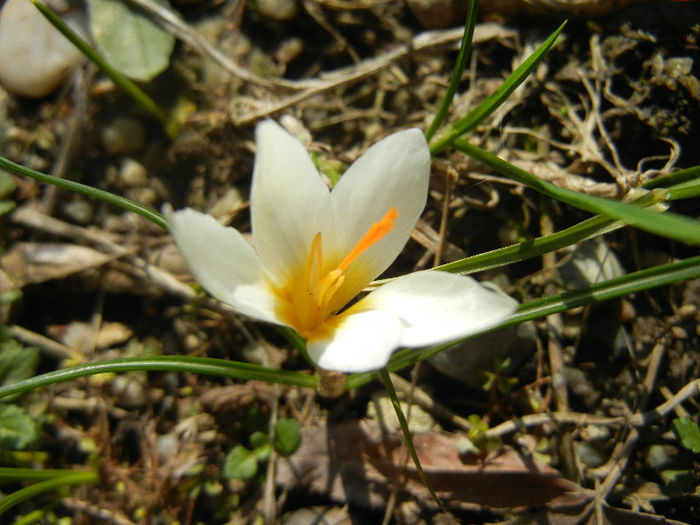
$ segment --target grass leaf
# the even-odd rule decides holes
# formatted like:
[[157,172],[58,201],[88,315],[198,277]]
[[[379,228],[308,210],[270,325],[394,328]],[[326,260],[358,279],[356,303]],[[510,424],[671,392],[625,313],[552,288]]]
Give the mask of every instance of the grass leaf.
[[443,122],[447,114],[461,80],[462,75],[467,63],[471,50],[471,46],[478,13],[478,0],[468,0],[469,4],[465,24],[465,28],[456,63],[453,69],[447,89],[439,107],[431,123],[425,133],[427,141],[430,141],[439,127]]
[[446,134],[441,137],[430,147],[433,154],[437,153],[449,146],[458,137],[473,130],[505,101],[510,95],[529,75],[539,63],[552,46],[566,25],[566,20],[559,28],[524,61],[491,95],[472,111],[453,125]]
[[252,364],[221,359],[198,357],[165,355],[167,356],[132,357],[101,361],[79,365],[42,374],[13,384],[0,387],[0,399],[14,394],[26,392],[37,388],[63,382],[90,375],[106,372],[125,372],[138,370],[149,371],[165,371],[185,373],[203,374],[245,380],[254,380],[313,388],[318,385],[318,377],[300,372],[274,369]]
[[29,177],[44,183],[52,184],[58,187],[94,198],[98,199],[121,208],[138,214],[160,226],[167,230],[168,228],[167,223],[161,214],[149,207],[138,203],[117,195],[91,186],[45,174],[31,169],[15,163],[3,157],[0,157],[0,167],[16,174]]
[[[632,204],[586,195],[548,183],[501,159],[495,155],[473,145],[462,139],[455,139],[454,144],[456,148],[501,174],[543,194],[588,212],[599,213],[652,233],[691,244],[700,244],[700,221],[668,212],[661,213]],[[668,199],[668,190],[655,189],[651,191],[659,192],[658,200]]]

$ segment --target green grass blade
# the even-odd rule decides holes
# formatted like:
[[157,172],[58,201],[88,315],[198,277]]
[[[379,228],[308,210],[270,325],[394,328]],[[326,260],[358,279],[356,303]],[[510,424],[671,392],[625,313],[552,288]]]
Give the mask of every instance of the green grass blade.
[[83,184],[45,174],[17,164],[3,157],[0,157],[0,167],[6,170],[16,174],[29,177],[44,183],[52,184],[58,187],[98,199],[121,208],[138,214],[160,226],[167,230],[168,228],[167,223],[162,215],[151,208],[112,193]]
[[[583,210],[593,213],[599,213],[652,233],[691,244],[700,244],[700,221],[668,212],[660,213],[636,205],[587,195],[559,187],[541,180],[492,154],[458,137],[453,143],[456,148],[501,174],[550,197]],[[667,200],[668,190],[655,189],[651,192],[658,192],[657,200]]]
[[675,200],[692,198],[696,198],[700,196],[700,180],[696,179],[686,181],[666,189],[668,196],[668,200]]
[[665,188],[685,182],[700,179],[700,165],[689,168],[680,170],[669,174],[646,182],[641,186],[646,189]]
[[46,521],[42,521],[46,516],[51,508],[55,507],[55,504],[51,505],[46,505],[39,509],[31,511],[24,515],[17,518],[11,525],[33,525],[39,523],[46,523]]
[[445,271],[452,273],[468,274],[502,266],[540,256],[604,234],[624,226],[624,223],[598,215],[559,232],[479,254],[433,268],[434,270]]
[[33,4],[52,25],[59,31],[91,61],[97,65],[105,74],[111,78],[113,82],[121,88],[148,112],[164,124],[169,135],[173,134],[175,130],[168,129],[170,125],[170,121],[154,101],[135,84],[120,72],[113,67],[86,42],[69,27],[50,9],[45,5],[36,0],[32,0]]
[[408,424],[402,409],[392,381],[389,373],[386,368],[379,369],[379,374],[384,383],[401,428],[404,438],[406,444],[419,476],[424,485],[428,490],[433,499],[441,510],[446,511],[443,505],[425,474],[417,454]]
[[[479,254],[438,266],[432,269],[454,273],[469,274],[503,266],[532,258],[567,247],[610,232],[625,226],[624,222],[612,219],[604,215],[596,215],[564,230],[545,236]],[[653,206],[663,201],[663,192],[647,192],[630,202],[639,206]],[[667,188],[668,200],[675,200],[677,190],[681,190],[683,186],[695,181],[690,181]],[[391,279],[375,281],[374,285],[379,285]]]
[[693,198],[700,196],[700,165],[677,171],[667,175],[648,181],[642,185],[643,188],[648,189],[665,188],[668,193],[668,199],[671,200]]
[[46,480],[71,475],[76,471],[69,469],[40,469],[26,468],[0,467],[0,481],[18,481],[41,480]]
[[30,391],[37,388],[76,379],[77,378],[107,372],[150,371],[168,371],[180,373],[191,373],[224,377],[245,380],[253,380],[312,388],[318,386],[318,377],[300,372],[274,369],[248,363],[210,358],[186,356],[155,356],[151,357],[128,357],[83,364],[38,375],[28,379],[0,387],[0,399],[16,394]]
[[[476,255],[439,266],[433,269],[436,270],[467,274],[498,267],[532,258],[573,245],[626,226],[624,222],[615,220],[603,215],[596,215],[573,226],[552,234]],[[660,195],[656,192],[649,192],[632,201],[637,206],[652,206],[660,202]]]
[[93,471],[75,471],[67,475],[42,481],[9,494],[0,500],[0,515],[16,505],[50,491],[56,490],[66,486],[96,482],[98,478],[98,474]]
[[552,46],[566,25],[566,20],[559,27],[533,54],[528,57],[489,97],[467,115],[454,124],[449,131],[431,146],[431,152],[435,154],[449,146],[455,138],[473,130],[477,126],[505,101],[510,95],[527,77],[539,63]]
[[602,302],[645,290],[670,284],[675,282],[693,279],[700,276],[700,255],[687,259],[638,271],[596,284],[532,301],[524,304],[506,321],[500,326],[507,326],[585,305]]
[[425,133],[428,143],[445,119],[459,85],[470,54],[472,41],[477,18],[479,0],[468,0],[469,4],[466,17],[464,34],[460,46],[458,57],[449,82],[448,87],[439,107],[431,123]]
[[[520,323],[578,307],[606,301],[649,289],[700,277],[700,255],[691,258],[635,272],[613,279],[574,290],[565,292],[522,304],[512,316],[492,330]],[[387,368],[392,372],[414,364],[453,346],[462,340],[459,340],[421,349],[403,349],[393,355]],[[352,374],[347,377],[345,389],[351,390],[381,377],[377,371],[359,374]]]

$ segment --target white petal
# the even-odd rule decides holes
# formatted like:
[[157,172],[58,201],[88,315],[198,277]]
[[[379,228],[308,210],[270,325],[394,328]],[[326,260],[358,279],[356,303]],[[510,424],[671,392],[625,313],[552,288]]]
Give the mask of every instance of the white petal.
[[274,308],[275,300],[266,279],[262,265],[254,250],[235,229],[224,227],[211,216],[188,209],[173,212],[170,206],[165,206],[164,211],[170,232],[179,250],[196,279],[212,296],[250,316],[261,320],[279,323]]
[[312,360],[320,367],[324,369],[348,373],[364,372],[378,369],[386,365],[392,352],[399,346],[401,331],[401,322],[393,315],[380,311],[363,311],[355,314],[339,316],[337,325],[334,331],[328,333],[327,337],[318,339],[312,338],[307,341],[307,349]]
[[438,271],[422,271],[406,275],[389,282],[371,293],[352,308],[381,310],[396,316],[402,321],[403,327],[400,345],[416,347],[431,345],[456,339],[488,329],[506,319],[517,308],[517,302],[510,297],[486,288],[472,278]]
[[[331,199],[336,230],[329,243],[323,245],[332,253],[347,254],[365,234],[373,223],[379,221],[393,206],[399,212],[392,231],[365,252],[351,265],[346,273],[348,283],[358,283],[361,288],[382,273],[401,252],[409,238],[426,203],[430,173],[430,152],[424,135],[419,129],[411,129],[393,134],[372,146],[346,171],[331,193]],[[343,295],[346,302],[361,290],[341,289],[338,295]]]
[[289,270],[305,263],[313,237],[322,230],[321,225],[329,222],[329,190],[316,170],[304,146],[276,123],[267,119],[256,127],[256,154],[251,195],[251,212],[253,236],[257,252],[270,276],[279,285],[288,277]]

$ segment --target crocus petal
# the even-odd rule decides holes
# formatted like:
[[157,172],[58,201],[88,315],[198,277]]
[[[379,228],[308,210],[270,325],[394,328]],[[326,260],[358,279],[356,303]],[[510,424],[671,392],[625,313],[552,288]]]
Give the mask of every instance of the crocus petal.
[[311,358],[319,367],[329,370],[350,373],[356,373],[379,369],[386,365],[391,354],[399,345],[402,330],[401,323],[397,317],[389,313],[380,311],[363,311],[350,315],[342,315],[333,322],[335,328],[327,331],[324,337],[310,338],[307,342],[307,349]]
[[378,310],[395,315],[403,325],[400,341],[401,346],[417,347],[437,344],[467,336],[487,329],[506,319],[517,308],[517,302],[510,297],[486,288],[470,277],[456,275],[438,271],[420,271],[400,277],[382,286],[351,307],[348,311]]
[[410,129],[391,135],[372,146],[346,171],[332,191],[331,201],[336,229],[327,246],[329,253],[346,254],[365,234],[373,223],[379,221],[392,207],[399,211],[393,229],[383,238],[363,253],[346,271],[346,282],[360,287],[348,286],[338,292],[338,302],[344,304],[357,294],[362,287],[382,273],[400,253],[408,240],[425,205],[427,197],[430,171],[430,152],[424,135],[419,129]]
[[306,261],[313,237],[322,230],[321,225],[328,222],[329,206],[329,191],[313,164],[307,151],[301,143],[273,121],[267,119],[256,127],[256,144],[257,148],[251,193],[251,212],[253,236],[255,248],[269,275],[278,285],[289,277],[290,269],[297,268]]
[[238,231],[232,228],[224,227],[211,216],[188,209],[173,212],[170,206],[165,206],[164,211],[170,232],[179,250],[198,282],[213,296],[247,315],[261,320],[279,323],[275,311],[275,298],[269,287],[260,261],[255,252]]

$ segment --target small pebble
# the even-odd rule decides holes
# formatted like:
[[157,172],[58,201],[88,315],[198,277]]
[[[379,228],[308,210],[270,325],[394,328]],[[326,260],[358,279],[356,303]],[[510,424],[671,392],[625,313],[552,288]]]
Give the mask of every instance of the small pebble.
[[127,187],[135,187],[146,186],[148,183],[148,173],[146,169],[142,164],[135,160],[130,158],[124,158],[121,164],[119,174],[121,182]]
[[111,121],[108,125],[103,128],[101,136],[103,145],[106,151],[111,155],[126,153],[139,152],[144,146],[146,133],[142,124],[137,120],[131,117],[120,116]]
[[142,204],[149,206],[155,206],[158,201],[158,197],[157,192],[153,189],[149,187],[143,187],[141,188],[135,188],[128,192],[128,197],[133,200]]
[[93,208],[92,204],[86,201],[77,200],[75,201],[70,201],[64,204],[62,208],[64,213],[74,221],[79,224],[88,224],[91,220],[93,216]]
[[257,0],[256,4],[259,12],[263,15],[274,20],[283,21],[292,19],[298,13],[298,5],[296,0]]
[[454,25],[463,20],[466,14],[468,3],[457,0],[407,0],[407,5],[419,22],[425,28],[430,29],[445,28]]
[[171,459],[178,452],[179,440],[175,435],[171,434],[160,435],[157,439],[156,448],[161,465]]
[[689,303],[681,306],[678,310],[678,315],[681,317],[693,317],[698,310],[698,306],[694,304]]
[[682,327],[678,326],[672,326],[671,328],[671,332],[674,337],[678,339],[685,339],[689,338],[687,333]]
[[661,470],[670,465],[674,458],[669,454],[669,446],[658,444],[652,444],[646,451],[646,462],[648,466],[655,470]]
[[575,447],[576,453],[579,460],[582,464],[590,468],[594,468],[603,465],[607,458],[596,448],[590,444],[585,442],[576,442]]
[[144,384],[137,379],[128,375],[117,375],[111,381],[110,386],[112,393],[116,396],[118,404],[127,408],[136,408],[145,405],[148,399],[147,393]]

